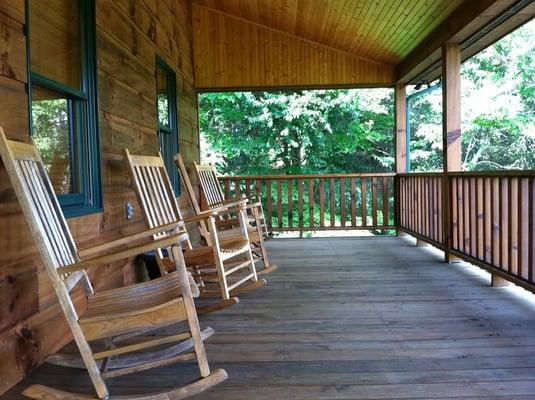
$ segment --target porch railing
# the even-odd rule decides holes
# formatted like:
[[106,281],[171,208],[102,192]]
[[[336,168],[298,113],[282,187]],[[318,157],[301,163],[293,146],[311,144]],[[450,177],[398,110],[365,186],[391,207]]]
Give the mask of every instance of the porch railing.
[[[497,171],[495,172],[460,172],[444,174],[399,174],[397,178],[399,189],[398,193],[399,207],[399,228],[419,238],[446,250],[452,255],[469,261],[535,292],[535,216],[533,203],[535,196],[535,171]],[[444,230],[443,219],[447,215],[450,239],[448,249],[443,236]],[[443,210],[444,199],[442,195],[445,188],[450,195],[450,210]],[[444,178],[448,186],[444,187]]]
[[399,227],[411,234],[428,241],[440,248],[444,248],[443,235],[443,199],[442,197],[443,173],[413,173],[409,174],[397,174],[399,207],[399,217],[398,221]]
[[380,230],[395,229],[394,181],[395,173],[378,173],[372,174],[360,173],[357,174],[307,175],[249,176],[220,177],[226,198],[243,194],[249,196],[253,194],[262,201],[269,231],[308,231],[331,230]]
[[535,171],[499,171],[491,172],[421,173],[399,174],[390,173],[317,175],[250,176],[221,177],[221,183],[226,196],[253,195],[262,200],[269,230],[274,231],[288,231],[363,230],[382,230],[399,229],[444,250],[450,255],[464,259],[535,292],[535,214],[534,210],[535,186]]

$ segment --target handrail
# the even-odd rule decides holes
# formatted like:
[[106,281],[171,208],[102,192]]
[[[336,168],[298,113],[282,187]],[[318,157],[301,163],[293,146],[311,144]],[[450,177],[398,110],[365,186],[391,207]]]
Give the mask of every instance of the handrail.
[[331,174],[308,174],[290,175],[292,174],[284,175],[248,175],[226,176],[221,176],[217,178],[220,180],[247,180],[270,179],[300,179],[323,178],[348,178],[371,177],[392,177],[397,175],[393,172],[387,172],[385,173],[349,173],[345,174],[341,173]]

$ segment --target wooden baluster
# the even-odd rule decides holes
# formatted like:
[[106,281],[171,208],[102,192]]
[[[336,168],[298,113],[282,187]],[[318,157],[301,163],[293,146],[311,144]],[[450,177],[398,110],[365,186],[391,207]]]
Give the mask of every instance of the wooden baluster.
[[346,197],[345,178],[343,177],[341,178],[340,179],[340,204],[341,222],[341,226],[344,227],[346,226]]
[[335,189],[335,182],[334,178],[330,178],[329,181],[329,195],[330,201],[329,199],[330,211],[330,227],[335,227],[336,223],[336,210]]
[[444,243],[443,232],[443,220],[442,222],[443,214],[442,206],[443,196],[442,190],[443,188],[443,184],[442,182],[444,178],[443,176],[439,176],[438,175],[437,180],[438,206],[437,216],[438,224],[438,233],[439,241],[440,243]]
[[463,180],[460,176],[456,179],[457,181],[457,191],[458,199],[457,197],[458,206],[457,204],[458,216],[458,241],[459,251],[464,252],[465,244],[464,218],[464,206],[463,208],[464,200],[464,191]]
[[463,178],[463,192],[464,196],[463,209],[463,216],[465,247],[465,254],[471,254],[471,243],[472,241],[470,229],[471,224],[470,223],[471,218],[470,211],[471,205],[471,201],[470,178]]
[[324,205],[325,207],[324,200],[325,202],[324,195],[324,180],[321,178],[319,178],[319,192],[320,212],[320,228],[324,228],[325,225],[324,220],[324,214],[325,210]]
[[491,178],[487,177],[483,181],[483,194],[484,216],[484,222],[483,259],[486,262],[490,264],[491,263],[492,233],[492,203]]
[[308,192],[309,214],[309,228],[313,228],[315,223],[314,222],[315,215],[314,210],[314,186],[315,180],[314,178],[310,178],[308,182]]
[[470,177],[468,181],[469,182],[470,200],[469,212],[470,220],[470,255],[476,258],[477,250],[477,212],[476,205],[477,207],[476,196],[476,185],[475,178]]
[[528,207],[529,229],[529,260],[528,265],[529,269],[528,278],[530,282],[533,282],[535,277],[535,217],[535,209],[534,205],[535,197],[535,188],[534,179],[532,176],[529,180],[529,189],[528,197],[529,195]]
[[383,201],[383,226],[389,226],[389,189],[388,191],[389,183],[389,178],[387,177],[383,177],[382,179]]
[[368,225],[367,222],[367,178],[362,176],[361,181],[361,210],[362,226],[365,227]]
[[235,186],[236,196],[237,197],[241,198],[241,191],[240,182],[237,178],[234,182]]
[[453,249],[460,250],[459,239],[459,207],[458,209],[459,204],[458,199],[459,199],[458,186],[458,178],[453,176],[452,181],[452,197],[453,201],[451,202],[452,208],[452,216],[451,214],[452,222],[452,245]]
[[250,199],[249,198],[251,197],[250,184],[251,183],[249,179],[245,180],[245,188],[246,198]]
[[257,201],[262,202],[262,198],[261,194],[262,192],[261,188],[262,184],[262,180],[260,179],[255,179],[255,189],[256,197]]
[[351,215],[351,224],[352,228],[357,226],[356,221],[356,178],[352,177],[351,179],[350,177],[350,187]]
[[510,224],[509,228],[510,240],[509,253],[510,251],[510,267],[509,272],[515,275],[519,275],[519,269],[518,260],[520,251],[519,250],[519,245],[520,243],[518,235],[520,228],[520,220],[518,215],[519,195],[519,182],[518,178],[510,178],[510,185],[509,208],[510,212],[509,216]]
[[282,228],[283,224],[282,217],[282,183],[281,179],[277,179],[277,208],[278,224],[278,228]]
[[372,223],[374,227],[378,226],[377,216],[378,212],[378,208],[377,185],[377,179],[376,177],[372,177]]
[[519,244],[519,259],[518,263],[519,267],[519,271],[518,275],[527,280],[529,276],[529,253],[529,210],[528,206],[529,197],[528,193],[529,187],[529,180],[526,178],[519,178],[519,204],[518,208],[519,216],[519,228],[518,232],[519,238],[518,242]]
[[303,190],[303,179],[299,178],[297,182],[298,184],[298,219],[300,236],[302,236],[303,232],[304,222],[303,207],[304,209]]
[[287,209],[288,223],[288,227],[291,228],[293,227],[293,179],[288,179],[287,182]]
[[266,182],[266,190],[267,218],[267,222],[269,230],[271,231],[272,227],[272,209],[273,205],[272,196],[272,183],[271,179],[267,179]]
[[224,188],[225,198],[231,198],[230,193],[230,184],[228,179],[225,179],[224,182]]
[[501,197],[500,180],[497,176],[492,179],[492,186],[493,188],[491,192],[492,194],[492,246],[491,250],[492,254],[491,263],[495,266],[500,265],[501,255],[501,233],[502,229],[501,224]]
[[500,181],[501,190],[500,203],[500,223],[501,229],[500,244],[501,262],[497,265],[505,270],[509,270],[510,263],[509,260],[509,256],[510,254],[508,249],[510,240],[509,235],[509,214],[510,216],[509,207],[510,203],[509,200],[509,182],[507,178],[501,178]]
[[437,212],[438,206],[438,199],[437,195],[438,189],[438,184],[437,186],[438,179],[435,177],[431,177],[431,183],[432,189],[431,187],[432,201],[432,236],[433,240],[438,241],[438,222],[437,218],[438,218]]
[[425,205],[424,209],[425,213],[425,226],[424,230],[425,234],[425,237],[430,238],[431,236],[431,221],[430,215],[431,207],[430,198],[431,200],[430,191],[430,186],[429,177],[425,176],[423,178],[423,188],[424,192],[423,193]]
[[477,248],[477,258],[484,260],[484,247],[485,243],[484,230],[484,220],[485,214],[484,209],[483,188],[484,178],[476,178],[476,189],[477,219],[476,246]]
[[415,231],[420,234],[422,233],[422,214],[423,210],[422,199],[422,192],[421,185],[422,181],[419,177],[415,177],[416,199],[416,212],[417,216],[416,221]]

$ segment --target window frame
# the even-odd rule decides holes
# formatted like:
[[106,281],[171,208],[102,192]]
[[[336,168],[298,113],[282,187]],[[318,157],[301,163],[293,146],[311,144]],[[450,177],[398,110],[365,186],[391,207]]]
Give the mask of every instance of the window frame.
[[96,213],[103,211],[102,202],[101,177],[100,142],[98,114],[98,109],[96,35],[96,0],[78,0],[79,6],[80,58],[80,89],[75,89],[67,85],[32,71],[31,66],[31,38],[30,0],[25,0],[26,14],[26,37],[28,81],[27,85],[28,97],[29,128],[30,136],[33,136],[32,95],[32,85],[36,85],[65,96],[69,105],[71,151],[72,179],[77,192],[70,194],[58,194],[58,199],[66,218],[76,217]]
[[[157,132],[160,151],[172,185],[176,196],[179,196],[181,192],[181,182],[179,173],[173,159],[174,155],[178,153],[180,148],[179,138],[178,117],[178,103],[177,96],[176,73],[159,55],[156,55],[155,69],[156,91],[156,102]],[[167,79],[168,105],[168,117],[169,127],[160,124],[158,104],[158,80],[157,82],[158,68],[164,72]],[[162,148],[172,147],[166,151]],[[170,138],[172,140],[164,140]]]

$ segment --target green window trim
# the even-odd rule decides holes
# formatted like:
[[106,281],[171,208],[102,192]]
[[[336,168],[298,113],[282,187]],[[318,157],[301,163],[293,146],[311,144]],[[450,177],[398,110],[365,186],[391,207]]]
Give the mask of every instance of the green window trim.
[[79,90],[32,71],[31,66],[31,53],[30,38],[31,32],[30,7],[29,0],[25,0],[26,14],[25,28],[26,32],[28,82],[27,86],[30,134],[32,137],[32,85],[36,85],[45,89],[51,90],[65,96],[69,105],[69,116],[74,116],[70,127],[71,163],[74,167],[72,179],[78,189],[76,193],[68,194],[59,194],[58,198],[65,216],[69,218],[102,212],[100,142],[99,137],[96,50],[96,0],[79,0],[80,66],[81,85]]
[[[179,152],[178,112],[176,78],[176,73],[162,58],[156,55],[156,106],[158,129],[158,138],[162,157],[176,195],[180,196],[180,176],[174,162],[174,155]],[[157,78],[158,70],[164,73],[167,80],[167,85],[166,89],[167,93],[168,123],[164,125],[160,123],[159,107],[158,76]]]

